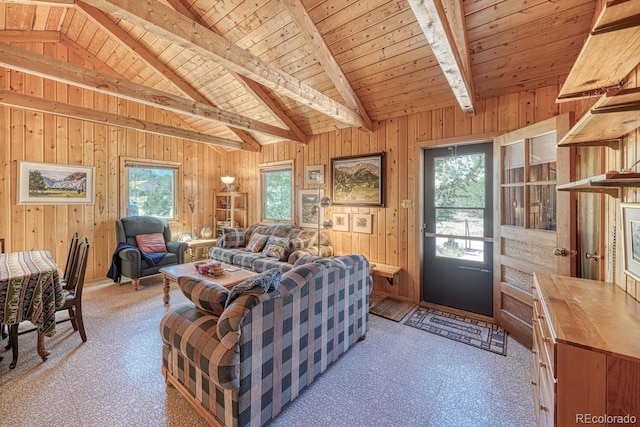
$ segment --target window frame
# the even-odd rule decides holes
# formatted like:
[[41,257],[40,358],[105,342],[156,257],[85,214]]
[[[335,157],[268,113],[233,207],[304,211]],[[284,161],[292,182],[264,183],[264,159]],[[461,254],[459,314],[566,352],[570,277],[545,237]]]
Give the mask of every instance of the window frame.
[[129,157],[120,157],[120,179],[119,188],[121,189],[120,194],[119,207],[120,217],[125,217],[130,216],[129,209],[129,169],[133,167],[156,169],[165,169],[174,171],[174,192],[173,196],[174,214],[172,218],[164,218],[168,223],[180,221],[180,208],[179,201],[181,196],[180,192],[182,188],[182,164],[178,162],[163,161],[150,159],[144,159]]
[[[295,193],[296,184],[295,163],[292,159],[285,161],[271,162],[259,164],[260,182],[260,191],[258,196],[260,209],[260,223],[279,223],[294,224],[296,208]],[[269,219],[265,217],[266,205],[266,196],[265,198],[266,184],[264,178],[265,173],[278,171],[282,171],[285,170],[291,170],[291,202],[290,220],[276,219]]]

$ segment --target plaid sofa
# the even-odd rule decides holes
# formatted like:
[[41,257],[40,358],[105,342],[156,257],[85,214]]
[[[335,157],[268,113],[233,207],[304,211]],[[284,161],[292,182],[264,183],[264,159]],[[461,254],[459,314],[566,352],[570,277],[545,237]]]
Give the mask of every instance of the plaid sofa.
[[[288,224],[275,224],[267,225],[255,224],[245,229],[225,229],[223,236],[218,238],[216,246],[209,249],[209,258],[258,272],[260,272],[273,268],[278,268],[284,272],[291,270],[299,259],[306,255],[319,255],[325,257],[333,256],[333,249],[326,233],[320,231],[320,251],[318,251],[318,230],[305,230],[294,227]],[[285,238],[289,243],[279,258],[269,257],[263,252],[250,252],[245,248],[254,233]]]
[[293,400],[321,374],[359,340],[363,338],[368,330],[369,295],[372,286],[368,259],[361,255],[346,255],[335,258],[324,258],[298,266],[283,274],[277,289],[267,293],[242,294],[216,315],[192,304],[187,304],[173,308],[163,317],[161,324],[163,372],[168,383],[175,386],[210,424],[230,426],[261,426],[278,415],[284,406]]

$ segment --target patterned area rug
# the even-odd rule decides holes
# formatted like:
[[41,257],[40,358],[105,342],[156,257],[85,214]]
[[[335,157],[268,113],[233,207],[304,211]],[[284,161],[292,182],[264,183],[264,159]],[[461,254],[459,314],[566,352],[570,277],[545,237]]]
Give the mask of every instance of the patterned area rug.
[[434,309],[419,307],[404,323],[404,324],[444,337],[501,355],[506,356],[507,344],[507,335],[506,331],[497,325]]

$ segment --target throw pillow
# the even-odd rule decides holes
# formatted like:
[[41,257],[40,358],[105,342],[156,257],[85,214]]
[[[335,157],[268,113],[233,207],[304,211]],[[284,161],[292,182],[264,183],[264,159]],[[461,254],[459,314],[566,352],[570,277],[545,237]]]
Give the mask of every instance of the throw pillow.
[[164,237],[162,233],[154,233],[150,234],[141,234],[135,236],[137,246],[140,251],[146,253],[167,252],[167,250]]
[[268,257],[280,258],[280,257],[289,243],[289,239],[281,237],[270,236],[266,243],[264,248],[262,252]]
[[272,268],[274,269],[267,270],[236,285],[231,290],[226,301],[225,308],[234,300],[239,296],[245,293],[257,293],[262,294],[277,289],[281,279],[282,273],[278,268]]
[[289,257],[294,251],[305,248],[308,242],[301,238],[290,238],[288,243],[280,257],[280,261],[284,261],[287,262]]
[[184,276],[179,279],[178,283],[184,295],[194,303],[198,308],[211,313],[216,316],[220,316],[224,310],[229,294],[229,290],[217,284],[208,281],[187,276]]
[[229,248],[235,248],[245,245],[245,240],[244,229],[240,228],[224,228],[222,231],[222,235],[221,242],[219,238],[216,244],[218,247]]
[[249,242],[246,247],[247,251],[254,252],[260,252],[264,248],[265,244],[269,238],[269,236],[257,233],[253,233]]

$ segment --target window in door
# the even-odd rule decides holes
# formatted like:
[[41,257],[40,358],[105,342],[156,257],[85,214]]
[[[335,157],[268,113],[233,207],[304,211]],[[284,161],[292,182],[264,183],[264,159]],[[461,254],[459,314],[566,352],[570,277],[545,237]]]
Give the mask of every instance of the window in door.
[[503,202],[502,207],[502,224],[541,230],[555,231],[557,226],[556,221],[556,147],[556,133],[553,132],[518,141],[502,147],[502,176],[501,189]]

